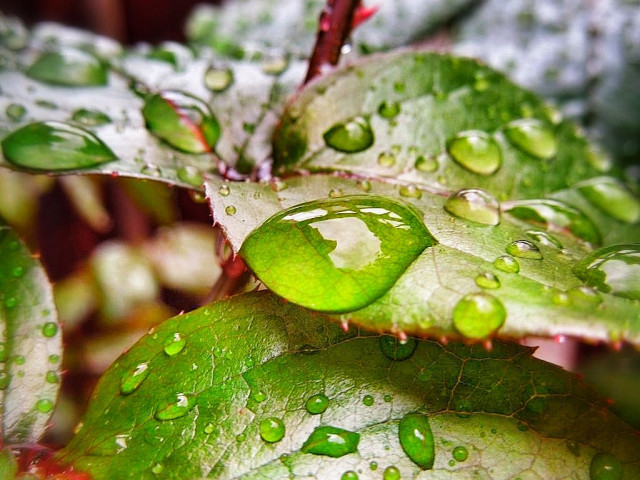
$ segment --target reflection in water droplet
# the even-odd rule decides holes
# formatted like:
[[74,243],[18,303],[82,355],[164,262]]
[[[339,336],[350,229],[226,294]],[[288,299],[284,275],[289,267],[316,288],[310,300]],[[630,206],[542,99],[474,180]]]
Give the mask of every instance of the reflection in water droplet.
[[306,453],[329,456],[334,458],[338,458],[350,453],[356,453],[360,438],[360,434],[332,426],[321,426],[315,428],[303,445],[301,450]]
[[344,123],[339,123],[334,125],[323,134],[324,142],[330,147],[338,151],[348,153],[356,153],[367,149],[374,143],[374,136],[371,127],[366,119],[362,117],[355,117]]
[[511,255],[515,257],[530,259],[536,259],[540,260],[544,257],[536,245],[526,240],[516,240],[508,245],[506,248],[506,252]]
[[116,160],[115,154],[100,140],[90,132],[61,122],[40,122],[27,125],[13,132],[4,138],[1,143],[5,159],[16,166],[32,170],[51,171],[57,171],[70,170],[91,167]]
[[620,461],[614,456],[610,454],[599,452],[592,457],[589,469],[589,476],[590,480],[621,480],[623,477],[624,470]]
[[234,80],[234,75],[231,69],[232,68],[211,66],[206,71],[204,75],[204,83],[207,88],[213,92],[218,93],[222,92],[231,86]]
[[399,103],[395,102],[389,102],[385,101],[380,104],[378,108],[378,112],[382,118],[390,119],[396,117],[400,113],[401,107]]
[[99,111],[82,108],[76,110],[72,113],[71,120],[84,126],[90,127],[94,127],[110,123],[112,121],[110,117],[104,113]]
[[174,356],[182,351],[186,345],[186,339],[181,336],[181,334],[176,332],[167,338],[164,343],[163,349],[166,354],[170,356]]
[[432,468],[435,458],[435,447],[433,434],[427,416],[422,414],[408,414],[401,419],[398,430],[399,440],[402,448],[409,458],[424,471]]
[[47,399],[41,399],[36,402],[36,407],[39,412],[44,413],[48,413],[52,411],[54,407],[54,403],[51,400]]
[[270,443],[274,443],[280,441],[284,437],[285,433],[285,426],[282,420],[278,418],[274,417],[269,417],[261,421],[259,425],[259,430],[261,438],[265,441]]
[[530,230],[525,233],[535,241],[542,245],[560,250],[563,248],[562,244],[554,237],[547,233],[542,231]]
[[46,52],[39,56],[36,60],[25,72],[27,76],[39,81],[51,84],[67,86],[95,86],[106,85],[108,80],[108,71],[106,65],[92,55],[84,51],[68,48],[64,48],[57,52]]
[[16,122],[21,120],[27,114],[27,109],[22,105],[13,103],[6,106],[5,112],[8,118]]
[[414,168],[419,171],[425,173],[430,173],[436,171],[439,167],[438,161],[436,157],[430,156],[421,156],[423,155],[417,157],[414,163]]
[[467,460],[468,456],[468,449],[464,446],[456,446],[453,450],[452,455],[454,459],[458,462],[463,462]]
[[391,152],[383,152],[379,154],[378,159],[378,164],[384,167],[391,167],[395,165],[396,161],[396,155]]
[[640,219],[640,200],[620,182],[616,179],[608,177],[599,177],[578,183],[574,187],[592,204],[605,213],[618,220],[628,223],[637,223]]
[[323,413],[327,409],[329,404],[329,400],[327,396],[323,394],[315,394],[308,399],[305,405],[306,410],[311,414],[315,415]]
[[463,297],[456,305],[453,311],[453,323],[456,330],[466,337],[474,339],[482,339],[487,337],[493,333],[502,326],[506,318],[506,311],[501,301],[491,295],[484,293],[471,293]]
[[191,394],[179,393],[174,395],[172,399],[161,403],[156,407],[155,418],[162,421],[167,421],[179,418],[186,415],[195,407],[196,401],[195,397]]
[[50,338],[55,336],[58,331],[58,327],[57,323],[53,322],[47,322],[43,325],[42,329],[42,333],[45,337],[49,337]]
[[498,201],[489,193],[477,188],[461,189],[449,197],[445,203],[444,208],[446,211],[460,218],[484,225],[497,225],[500,221],[500,214]]
[[203,176],[199,170],[195,167],[191,166],[183,166],[178,169],[177,174],[179,179],[188,184],[197,187],[201,186],[204,180]]
[[132,369],[123,373],[120,384],[120,392],[124,395],[128,395],[136,391],[149,374],[150,371],[146,362],[137,365]]
[[344,472],[341,477],[341,480],[359,480],[359,476],[358,475],[355,471],[351,470]]
[[364,396],[362,402],[365,406],[369,406],[367,407],[373,406],[374,402],[374,397],[371,395],[368,394]]
[[418,343],[416,339],[412,337],[410,337],[405,340],[401,340],[394,336],[388,335],[384,335],[380,337],[379,345],[383,355],[392,360],[401,361],[410,358],[416,350]]
[[449,153],[456,162],[463,167],[472,172],[483,175],[490,175],[496,172],[500,168],[502,161],[502,154],[499,146],[494,139],[484,132],[475,130],[461,132],[452,139],[447,142],[447,148]]
[[526,153],[539,159],[549,159],[554,157],[557,153],[557,143],[555,137],[554,132],[540,121],[536,119],[527,118],[514,121],[510,123],[505,127],[504,132],[508,140],[515,146]]
[[383,476],[383,480],[397,480],[401,479],[401,475],[399,470],[397,467],[393,466],[388,466],[384,471]]
[[493,263],[495,267],[502,271],[509,273],[518,273],[520,268],[517,260],[510,256],[507,255],[496,258]]
[[589,286],[605,293],[636,300],[640,300],[640,244],[621,244],[602,248],[587,255],[574,268],[574,274]]
[[484,272],[477,275],[475,279],[475,283],[482,288],[489,289],[498,289],[501,285],[499,278],[491,272]]

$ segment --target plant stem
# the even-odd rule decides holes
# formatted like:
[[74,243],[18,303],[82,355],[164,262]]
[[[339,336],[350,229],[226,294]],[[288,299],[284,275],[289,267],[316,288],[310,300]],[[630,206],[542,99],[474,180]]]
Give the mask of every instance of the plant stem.
[[324,68],[328,65],[336,66],[339,60],[342,46],[346,42],[353,27],[354,12],[361,6],[361,0],[327,0],[327,4],[321,13],[319,19],[319,24],[316,42],[310,61],[306,77],[303,84],[306,84],[316,77],[322,74]]

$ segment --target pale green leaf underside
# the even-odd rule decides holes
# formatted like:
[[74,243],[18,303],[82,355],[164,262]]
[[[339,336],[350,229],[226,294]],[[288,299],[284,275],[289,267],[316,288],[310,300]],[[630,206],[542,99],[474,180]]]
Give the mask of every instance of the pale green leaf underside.
[[[571,335],[591,340],[640,342],[640,309],[637,302],[607,294],[599,294],[600,304],[575,298],[567,303],[558,301],[571,296],[572,289],[583,284],[573,273],[571,268],[590,250],[570,235],[554,232],[553,236],[562,243],[564,251],[537,243],[543,256],[542,260],[518,258],[520,273],[509,273],[499,270],[492,262],[506,253],[507,244],[523,238],[536,243],[526,232],[536,228],[503,213],[500,224],[495,226],[482,225],[458,218],[446,212],[443,207],[446,198],[423,191],[420,199],[403,197],[398,188],[386,182],[369,181],[367,194],[392,197],[413,204],[422,212],[424,224],[439,244],[424,251],[385,295],[364,309],[350,313],[342,318],[374,331],[404,332],[416,335],[457,335],[452,323],[452,312],[457,302],[468,293],[484,291],[474,281],[479,274],[490,272],[499,278],[502,287],[485,291],[504,303],[507,313],[506,322],[495,334],[508,337]],[[207,191],[215,221],[220,225],[234,249],[238,251],[247,235],[271,216],[283,209],[305,202],[328,197],[338,192],[344,195],[363,195],[362,183],[354,180],[325,175],[314,175],[306,177],[294,177],[273,184],[207,183]],[[306,275],[313,275],[313,272],[301,272],[301,283]],[[293,260],[295,252],[282,252]],[[236,208],[233,216],[229,213],[231,205]]]
[[9,443],[21,443],[36,442],[43,435],[53,409],[58,393],[61,369],[62,337],[58,322],[51,286],[42,267],[10,228],[0,222],[0,315],[0,393],[1,421],[0,430],[2,441]]
[[[615,455],[624,466],[626,479],[638,474],[640,453],[637,433],[614,417],[584,384],[557,367],[532,358],[531,350],[512,344],[497,343],[492,351],[456,344],[444,346],[436,342],[420,341],[414,354],[405,361],[393,361],[381,354],[379,337],[344,333],[321,316],[313,315],[266,292],[238,296],[171,319],[147,335],[113,365],[100,382],[78,433],[61,455],[62,460],[92,474],[95,479],[150,478],[338,478],[345,470],[359,470],[367,479],[373,461],[381,471],[392,464],[401,470],[402,478],[494,478],[536,477],[541,478],[588,478],[589,463],[595,452],[602,451]],[[405,414],[418,411],[427,414],[436,440],[434,469],[425,474],[407,458],[398,443],[398,422]],[[300,448],[314,428],[325,424],[361,434],[357,453],[333,458],[302,453]],[[157,419],[157,406],[177,392],[191,396],[191,409],[179,417],[162,421]],[[259,438],[258,423],[269,416],[283,419],[286,431],[283,440],[269,444]],[[125,396],[121,394],[121,379],[143,362],[149,373],[136,389]],[[306,399],[321,392],[329,398],[328,408],[321,415],[312,415],[305,410]],[[185,342],[181,350],[170,355],[162,347],[178,333]],[[467,447],[470,456],[465,462],[452,462],[452,450],[459,445]],[[362,402],[365,394],[374,397],[371,407]]]

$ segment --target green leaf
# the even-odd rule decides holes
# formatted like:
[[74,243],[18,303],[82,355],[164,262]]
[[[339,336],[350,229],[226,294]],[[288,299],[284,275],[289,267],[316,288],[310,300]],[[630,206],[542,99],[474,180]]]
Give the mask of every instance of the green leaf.
[[[395,466],[405,478],[415,478],[430,465],[415,454],[421,446],[404,442],[399,436],[399,426],[411,424],[420,412],[420,432],[426,423],[433,436],[433,466],[428,473],[434,478],[477,478],[478,471],[493,479],[533,475],[541,478],[588,477],[589,469],[604,459],[619,462],[628,480],[640,474],[638,433],[613,416],[596,396],[573,375],[530,356],[533,350],[513,344],[496,343],[490,352],[478,346],[419,341],[411,357],[395,360],[384,355],[379,336],[344,333],[320,316],[283,302],[266,291],[234,297],[171,319],[149,333],[111,367],[99,383],[78,433],[58,457],[99,480],[121,478],[278,478],[293,477],[338,478],[348,470],[364,472]],[[328,397],[325,413],[305,409],[308,400],[319,393]],[[170,355],[164,347],[178,335],[185,341],[181,351]],[[279,430],[278,435],[264,439],[266,421]],[[280,420],[286,429],[281,440],[274,440],[281,435]]]
[[[287,276],[286,282],[294,288],[305,288],[321,268],[313,259],[321,258],[330,263],[329,252],[318,251],[313,255],[297,246],[293,249],[294,236],[285,240],[276,234],[264,243],[264,252],[256,245],[245,251],[244,242],[264,229],[260,236],[267,237],[267,226],[306,202],[326,202],[327,197],[342,195],[345,200],[366,194],[373,200],[391,198],[417,208],[428,231],[438,244],[424,250],[398,277],[388,275],[392,285],[386,293],[365,308],[344,314],[341,319],[375,331],[405,332],[416,335],[458,336],[462,334],[472,338],[485,338],[493,335],[511,337],[567,335],[609,342],[626,340],[638,345],[640,341],[640,309],[637,302],[590,282],[598,291],[587,288],[573,270],[591,250],[588,244],[568,228],[556,224],[530,223],[506,212],[491,209],[500,221],[497,225],[476,217],[478,210],[495,208],[482,203],[484,196],[479,196],[467,211],[446,209],[451,199],[423,190],[413,190],[379,181],[366,181],[317,174],[275,181],[270,184],[226,183],[207,183],[207,191],[214,217],[235,250],[246,254],[250,267],[254,260],[251,255],[278,259],[282,264],[277,271]],[[362,239],[362,232],[348,232],[346,226],[341,237]],[[627,270],[631,289],[637,274],[630,262]],[[327,297],[339,297],[342,291],[330,291],[330,283],[326,288]],[[484,312],[486,321],[480,323],[473,312]],[[274,288],[276,292],[294,301],[289,292]],[[261,268],[255,272],[262,278],[265,271]],[[330,249],[332,244],[328,240],[323,248]]]
[[0,223],[0,319],[0,380],[1,432],[3,441],[9,443],[24,443],[35,442],[43,435],[55,404],[59,388],[62,346],[61,337],[51,286],[40,264],[8,226]]

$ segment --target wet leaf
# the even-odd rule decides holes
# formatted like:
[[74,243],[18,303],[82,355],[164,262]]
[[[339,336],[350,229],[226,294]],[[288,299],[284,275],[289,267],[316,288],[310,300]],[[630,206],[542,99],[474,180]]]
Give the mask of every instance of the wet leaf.
[[[151,332],[113,365],[100,381],[77,435],[58,457],[97,479],[162,477],[175,478],[304,477],[311,470],[316,478],[338,478],[347,470],[368,472],[394,465],[405,479],[417,478],[424,467],[433,478],[477,478],[479,471],[488,478],[512,478],[530,473],[544,479],[577,475],[587,479],[592,458],[613,457],[623,467],[625,478],[634,478],[640,471],[638,433],[612,415],[594,393],[571,374],[532,357],[530,348],[497,342],[490,352],[479,346],[420,341],[410,358],[395,361],[382,354],[379,336],[348,333],[291,304],[285,304],[267,291],[234,297],[172,319]],[[420,456],[421,443],[400,439],[412,425],[420,435],[428,429],[433,436],[433,465]],[[304,406],[316,394],[326,395],[329,404],[322,414],[310,414]],[[178,332],[186,342],[182,352],[168,356],[163,345]],[[278,428],[278,435],[265,440],[265,419]]]
[[12,230],[4,224],[0,223],[0,317],[0,403],[2,410],[0,432],[5,443],[22,443],[37,442],[44,432],[53,410],[58,392],[61,367],[62,337],[53,298],[52,289],[41,266]]

